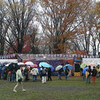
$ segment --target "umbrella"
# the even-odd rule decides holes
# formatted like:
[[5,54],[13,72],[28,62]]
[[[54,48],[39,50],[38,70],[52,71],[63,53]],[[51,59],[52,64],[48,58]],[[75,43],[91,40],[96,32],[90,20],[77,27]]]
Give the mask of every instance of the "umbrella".
[[13,68],[13,66],[14,64],[16,71],[18,67],[18,64],[16,63],[10,63],[6,65],[7,69],[12,70]]
[[89,67],[85,67],[83,70],[83,74],[85,74],[85,73],[88,68]]
[[96,67],[100,68],[100,62],[99,64],[98,62]]
[[6,66],[4,66],[1,68],[3,72],[4,69],[5,71]]
[[97,63],[97,65],[100,65],[100,63]]
[[9,63],[4,66],[7,67],[12,63]]
[[0,63],[0,66],[2,66],[2,63]]
[[34,63],[30,61],[28,61],[24,64],[29,65],[34,65]]
[[19,62],[18,65],[26,65],[22,62]]
[[58,65],[55,70],[57,71],[61,69],[63,66],[62,65]]
[[68,64],[66,64],[63,68],[64,71],[66,68],[67,66],[70,71],[73,67],[72,65]]
[[77,62],[81,62],[83,61],[75,58],[74,57],[74,61]]
[[29,65],[32,67],[37,67],[37,64],[33,64],[35,65]]
[[81,68],[85,68],[87,64],[86,63],[82,63],[80,66]]
[[4,66],[8,64],[8,62],[4,62],[3,64]]
[[42,66],[47,68],[51,68],[54,67],[46,62],[40,62],[39,66],[41,67]]

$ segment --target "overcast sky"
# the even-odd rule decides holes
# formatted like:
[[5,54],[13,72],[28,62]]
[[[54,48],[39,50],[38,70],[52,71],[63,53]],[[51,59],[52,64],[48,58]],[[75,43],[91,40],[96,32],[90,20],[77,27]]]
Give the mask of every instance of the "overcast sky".
[[96,0],[96,1],[100,1],[100,0]]

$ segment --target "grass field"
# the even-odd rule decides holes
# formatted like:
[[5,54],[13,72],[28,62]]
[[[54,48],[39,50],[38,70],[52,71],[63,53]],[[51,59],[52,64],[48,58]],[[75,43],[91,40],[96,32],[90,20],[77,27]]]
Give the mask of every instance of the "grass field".
[[32,82],[32,80],[29,80],[29,82],[23,82],[24,86],[26,90],[26,92],[23,92],[22,93],[20,85],[17,89],[17,93],[15,93],[12,91],[14,86],[15,86],[16,82],[15,83],[13,82],[10,83],[6,80],[0,80],[0,100],[100,100],[100,78],[97,78],[96,80],[96,84],[91,84],[93,83],[87,84],[86,85],[85,81],[83,81],[81,77],[70,77],[68,81],[67,82],[63,76],[62,80],[57,80],[58,77],[53,77],[53,81],[47,81],[47,83],[46,84],[42,84],[40,80],[39,81],[39,78],[37,82]]

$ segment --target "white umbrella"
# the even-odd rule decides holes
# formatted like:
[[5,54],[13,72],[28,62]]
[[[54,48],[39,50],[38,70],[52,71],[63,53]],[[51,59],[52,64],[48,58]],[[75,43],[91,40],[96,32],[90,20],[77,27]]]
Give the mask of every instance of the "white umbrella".
[[29,65],[34,65],[34,63],[30,61],[28,61],[24,64]]
[[8,67],[11,63],[9,63],[4,66]]
[[18,62],[18,65],[26,65],[22,62]]
[[61,69],[63,66],[62,65],[58,65],[55,70],[57,71]]

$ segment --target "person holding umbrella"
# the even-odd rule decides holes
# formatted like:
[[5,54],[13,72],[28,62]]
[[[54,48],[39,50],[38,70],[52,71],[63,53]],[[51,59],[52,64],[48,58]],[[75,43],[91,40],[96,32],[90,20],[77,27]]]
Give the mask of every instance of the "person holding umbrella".
[[16,74],[16,79],[17,83],[13,89],[13,92],[17,92],[16,89],[19,85],[20,83],[22,87],[22,91],[26,91],[23,87],[23,82],[22,84],[23,76],[21,71],[21,67],[19,66],[17,71]]
[[63,64],[61,64],[62,68],[59,70],[58,71],[58,80],[63,80],[61,78],[61,74],[63,70]]
[[25,66],[24,73],[25,78],[24,81],[28,81],[29,80],[28,77],[29,71],[27,66]]
[[51,68],[48,68],[48,82],[49,80],[52,81],[51,74]]
[[68,67],[66,67],[65,72],[66,80],[68,80],[68,77],[69,71]]
[[12,66],[12,81],[15,82],[16,78],[16,68],[15,64],[13,65]]
[[42,83],[46,83],[46,67],[45,69],[42,65]]
[[35,66],[33,69],[32,67],[31,73],[33,77],[32,80],[33,82],[37,80],[38,70]]
[[82,74],[83,72],[83,81],[85,81],[86,80],[85,73],[88,68],[87,65],[83,70]]

